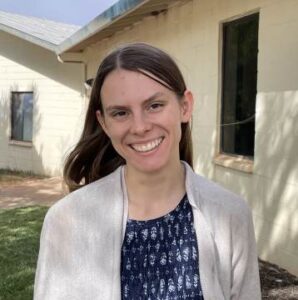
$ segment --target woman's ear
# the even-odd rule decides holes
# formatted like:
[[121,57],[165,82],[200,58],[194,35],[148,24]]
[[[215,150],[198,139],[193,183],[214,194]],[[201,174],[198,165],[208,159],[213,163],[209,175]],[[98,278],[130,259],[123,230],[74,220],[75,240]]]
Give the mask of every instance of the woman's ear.
[[107,130],[105,123],[104,118],[101,112],[99,111],[101,110],[97,110],[96,113],[96,117],[99,124],[102,128],[107,136],[109,136]]
[[183,100],[182,98],[181,105],[181,121],[182,123],[186,123],[190,121],[192,115],[193,109],[193,101],[194,103],[192,92],[188,90],[187,89],[184,93]]

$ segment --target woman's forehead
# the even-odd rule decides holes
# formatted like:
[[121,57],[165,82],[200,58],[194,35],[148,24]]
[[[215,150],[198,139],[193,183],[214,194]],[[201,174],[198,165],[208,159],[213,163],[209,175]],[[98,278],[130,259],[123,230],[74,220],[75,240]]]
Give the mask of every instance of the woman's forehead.
[[[118,68],[109,73],[106,77],[103,83],[103,85],[120,84],[128,84],[131,82],[148,82],[161,84],[163,86],[169,86],[161,79],[155,75],[149,72],[144,70],[134,71]],[[170,87],[167,88],[171,89]]]
[[101,91],[101,97],[103,104],[114,102],[137,101],[143,101],[150,98],[155,94],[159,94],[168,95],[172,93],[170,90],[155,80],[139,72],[130,71],[119,69],[111,72],[106,78],[103,84]]

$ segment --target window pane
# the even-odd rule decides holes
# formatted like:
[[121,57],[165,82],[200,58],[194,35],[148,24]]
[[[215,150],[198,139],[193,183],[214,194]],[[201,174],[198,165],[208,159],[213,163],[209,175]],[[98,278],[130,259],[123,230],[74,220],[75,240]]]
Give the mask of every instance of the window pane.
[[257,84],[257,63],[258,41],[258,13],[232,22],[226,23],[223,28],[223,82],[222,107],[221,151],[226,153],[242,155],[251,157],[254,155],[255,113],[256,88]]
[[33,99],[32,94],[30,94],[28,93],[23,95],[23,123],[23,140],[26,141],[32,141],[32,130],[33,110]]
[[23,125],[22,118],[23,120],[22,112],[23,108],[22,107],[22,103],[21,99],[20,94],[14,93],[12,96],[12,139],[17,140],[22,140],[23,130]]
[[11,123],[12,133],[11,137],[13,140],[26,141],[32,141],[32,132],[33,108],[33,93],[12,93],[11,112],[12,112],[11,119]]

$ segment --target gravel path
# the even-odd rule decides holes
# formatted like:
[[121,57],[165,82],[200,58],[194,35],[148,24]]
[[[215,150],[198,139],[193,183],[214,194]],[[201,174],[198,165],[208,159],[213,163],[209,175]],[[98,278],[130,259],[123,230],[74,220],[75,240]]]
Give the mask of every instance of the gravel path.
[[262,288],[262,299],[279,300],[298,300],[298,277],[295,276],[289,273],[285,270],[281,268],[274,264],[269,263],[261,260],[259,260],[260,271],[260,275]]

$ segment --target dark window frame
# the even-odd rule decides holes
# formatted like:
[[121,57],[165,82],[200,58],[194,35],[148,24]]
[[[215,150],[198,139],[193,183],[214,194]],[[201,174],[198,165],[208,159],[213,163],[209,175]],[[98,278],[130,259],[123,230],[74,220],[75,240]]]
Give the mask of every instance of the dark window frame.
[[[34,108],[34,92],[32,91],[11,91],[10,100],[10,141],[15,142],[22,142],[26,143],[31,144],[33,139],[33,122],[34,118],[33,114]],[[28,132],[26,132],[24,117],[25,112],[24,109],[24,98],[21,99],[22,104],[22,112],[21,129],[21,133],[16,134],[15,132],[16,128],[15,129],[16,123],[15,125],[16,120],[15,119],[14,108],[15,102],[14,95],[31,95],[30,100],[31,98],[31,121],[30,119],[31,126],[29,129],[29,134],[30,138],[26,138],[26,133],[28,136]]]
[[[258,49],[259,43],[258,39],[259,23],[259,12],[255,12],[248,15],[240,17],[231,21],[224,22],[222,25],[222,41],[221,45],[222,53],[221,57],[222,61],[221,68],[221,92],[220,125],[219,153],[231,156],[245,158],[253,160],[254,156],[255,132],[255,110],[257,90],[258,53]],[[234,67],[236,73],[238,74],[239,63],[238,52],[237,53],[237,59],[233,58],[233,53],[226,53],[235,45],[227,44],[227,30],[233,31],[233,26],[235,27],[247,24],[249,22],[255,22],[256,29],[254,38],[255,38],[253,46],[256,46],[253,58],[255,65],[253,65],[255,73],[253,79],[254,91],[250,90],[248,98],[253,98],[254,103],[248,104],[252,106],[248,110],[250,111],[249,116],[242,116],[240,119],[236,117],[238,106],[245,104],[245,99],[238,103],[236,99],[243,98],[244,92],[239,96],[239,80],[234,73],[235,80],[229,79],[231,72],[229,74],[227,65]],[[243,131],[244,125],[249,133],[249,142],[245,141],[245,138],[238,133],[238,142],[240,137],[240,150],[237,150],[237,137],[235,133],[238,129],[238,132]],[[231,99],[227,95],[231,89],[231,85],[235,90],[234,99],[232,100],[233,104],[229,104],[227,99]],[[241,45],[238,38],[236,45],[236,51],[241,51]],[[228,56],[228,55],[237,62],[226,61]],[[232,130],[230,129],[227,130],[228,126],[236,128]],[[245,149],[246,143],[250,146]],[[229,112],[229,109],[233,111],[235,112]],[[237,123],[237,125],[232,125],[233,123]],[[250,95],[254,93],[254,97]],[[230,141],[230,149],[228,149]],[[243,127],[239,129],[241,125]],[[231,151],[232,148],[235,151]],[[232,39],[231,35],[229,38]],[[230,115],[226,112],[228,111]]]

